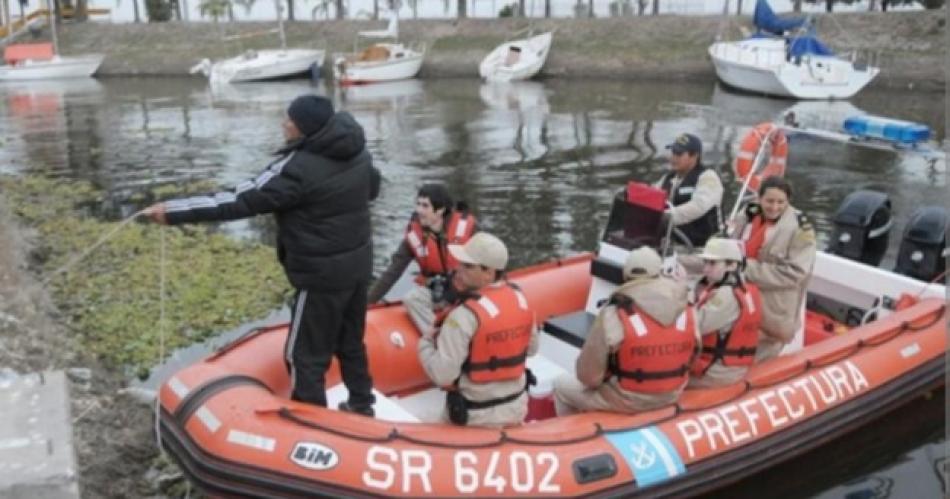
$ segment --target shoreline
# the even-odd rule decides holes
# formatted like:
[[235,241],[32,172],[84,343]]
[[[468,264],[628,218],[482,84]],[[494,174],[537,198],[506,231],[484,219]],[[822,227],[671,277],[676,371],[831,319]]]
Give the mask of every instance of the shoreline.
[[[530,27],[536,32],[556,30],[550,56],[539,78],[636,80],[713,82],[716,76],[706,50],[719,33],[726,39],[741,38],[740,27],[751,28],[750,17],[691,16],[667,16],[588,19],[517,19],[403,20],[400,25],[402,42],[426,44],[427,54],[419,78],[477,78],[477,66],[484,55],[511,35]],[[190,76],[188,70],[202,58],[218,59],[233,56],[246,50],[278,47],[277,34],[266,32],[274,27],[270,22],[117,24],[93,23],[64,25],[59,36],[63,54],[96,52],[106,55],[98,77]],[[870,54],[881,68],[881,73],[868,87],[930,91],[944,91],[946,83],[946,25],[942,10],[887,13],[874,12],[819,15],[815,20],[820,37],[841,55],[854,51]],[[335,53],[353,51],[356,31],[379,28],[383,21],[357,21],[286,22],[288,46],[327,49],[327,60]],[[324,63],[323,78],[330,77]],[[227,41],[222,39],[238,36],[243,38]]]

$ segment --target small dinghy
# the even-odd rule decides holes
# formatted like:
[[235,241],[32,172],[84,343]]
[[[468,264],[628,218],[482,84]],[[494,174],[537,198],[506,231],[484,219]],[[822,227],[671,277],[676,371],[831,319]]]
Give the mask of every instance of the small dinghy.
[[479,75],[488,82],[498,82],[524,80],[532,78],[541,70],[548,56],[554,32],[548,32],[527,38],[505,42],[497,47],[483,59],[479,66]]

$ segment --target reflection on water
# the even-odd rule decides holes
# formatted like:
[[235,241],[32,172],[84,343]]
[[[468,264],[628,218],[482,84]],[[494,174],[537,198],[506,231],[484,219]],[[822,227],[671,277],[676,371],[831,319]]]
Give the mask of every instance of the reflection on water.
[[[254,174],[268,162],[281,141],[280,122],[290,99],[307,91],[332,97],[338,107],[352,113],[365,127],[368,145],[385,178],[383,194],[373,207],[377,273],[401,239],[417,187],[425,181],[443,181],[475,210],[482,225],[507,240],[516,266],[595,247],[613,193],[629,179],[654,180],[667,168],[664,146],[682,131],[696,133],[704,142],[704,163],[717,169],[730,186],[734,181],[730,167],[739,140],[754,123],[777,118],[791,108],[806,127],[838,128],[843,115],[859,111],[922,122],[932,127],[940,140],[945,136],[943,106],[932,105],[941,95],[866,92],[850,103],[805,103],[729,94],[712,85],[592,81],[491,84],[470,80],[408,81],[340,89],[302,81],[210,87],[201,79],[136,79],[95,81],[91,79],[1,86],[0,172],[37,172],[90,179],[110,194],[103,213],[116,218],[141,207],[143,192],[165,183],[209,178],[228,186]],[[796,137],[792,139],[788,173],[796,189],[794,204],[810,214],[824,238],[830,231],[830,218],[844,196],[858,188],[880,189],[891,194],[896,220],[885,265],[892,265],[903,225],[915,207],[945,202],[945,164],[935,169],[913,157]],[[268,218],[225,225],[233,234],[273,241],[273,224]]]

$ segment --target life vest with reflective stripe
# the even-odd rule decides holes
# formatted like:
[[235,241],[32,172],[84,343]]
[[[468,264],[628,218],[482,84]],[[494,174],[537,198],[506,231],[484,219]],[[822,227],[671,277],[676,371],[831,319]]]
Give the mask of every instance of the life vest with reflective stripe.
[[631,392],[646,393],[661,393],[675,391],[687,382],[690,363],[696,350],[695,323],[695,315],[692,307],[688,306],[671,326],[664,326],[642,311],[627,297],[621,297],[617,306],[618,314],[624,329],[624,337],[617,350],[612,356],[609,365],[609,373],[618,378],[620,387]]
[[[699,356],[692,366],[692,374],[699,376],[703,375],[714,362],[721,360],[724,366],[749,366],[754,363],[762,317],[762,303],[759,288],[752,283],[746,283],[741,286],[732,286],[734,295],[739,305],[740,312],[739,316],[728,333],[707,334],[703,335],[701,351]],[[713,287],[703,291],[697,306],[701,307],[712,295]]]
[[443,229],[441,236],[424,229],[418,219],[418,215],[413,215],[407,228],[405,239],[420,268],[420,273],[423,278],[441,274],[446,274],[458,267],[458,263],[450,254],[447,248],[448,244],[465,244],[475,231],[475,217],[466,212],[460,211],[453,211]]
[[503,283],[499,286],[491,286],[481,289],[478,297],[466,300],[463,304],[475,314],[478,320],[478,327],[471,340],[468,357],[463,365],[462,369],[474,383],[486,383],[516,379],[524,374],[528,349],[535,324],[535,315],[528,305],[527,299],[521,291],[509,283]]

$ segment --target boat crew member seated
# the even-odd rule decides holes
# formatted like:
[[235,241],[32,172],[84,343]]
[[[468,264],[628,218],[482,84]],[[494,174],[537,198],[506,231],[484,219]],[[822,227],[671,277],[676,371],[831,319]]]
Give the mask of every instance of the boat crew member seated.
[[761,320],[762,308],[761,299],[757,286],[744,282],[740,266],[743,259],[739,241],[714,237],[709,239],[700,257],[703,261],[703,277],[697,285],[696,302],[697,321],[701,337],[701,350],[698,358],[693,363],[688,388],[700,388],[724,386],[741,381],[754,361]]
[[645,246],[629,253],[623,267],[624,284],[614,292],[605,306],[601,308],[583,344],[576,362],[576,376],[563,375],[555,380],[554,389],[559,411],[565,406],[582,411],[607,411],[633,413],[655,409],[676,402],[687,383],[690,364],[695,355],[699,336],[693,309],[688,303],[687,285],[661,275],[662,260],[656,251]]
[[724,189],[720,178],[716,171],[704,166],[701,161],[702,143],[695,135],[683,133],[667,146],[670,152],[669,164],[671,169],[654,185],[664,190],[673,208],[667,210],[668,221],[686,237],[693,248],[701,248],[709,238],[720,230],[721,212],[720,206]]
[[804,323],[806,292],[816,258],[816,236],[814,228],[806,216],[791,205],[792,187],[783,177],[771,176],[761,182],[756,203],[750,203],[731,225],[744,243],[746,262],[744,274],[747,281],[760,287],[763,306],[761,330],[755,361],[760,362],[784,353],[790,353],[802,348],[804,340]]
[[390,264],[370,289],[367,297],[370,304],[381,300],[405,271],[414,258],[418,264],[420,272],[415,281],[417,285],[404,297],[403,302],[413,322],[419,330],[431,332],[435,318],[434,311],[444,307],[452,294],[450,273],[457,269],[458,263],[446,248],[450,244],[465,244],[475,231],[476,223],[475,217],[467,212],[464,204],[460,203],[453,208],[453,200],[443,184],[424,184],[417,193],[415,210],[408,224],[404,238],[397,251],[392,254]]
[[526,358],[537,351],[538,341],[535,313],[520,290],[502,277],[508,260],[508,252],[503,242],[493,235],[481,232],[476,234],[464,245],[449,245],[448,249],[460,265],[454,276],[455,286],[461,291],[458,301],[439,322],[436,332],[426,332],[417,345],[420,362],[430,379],[437,385],[447,387],[446,407],[442,418],[460,425],[501,427],[520,424],[526,416],[528,407]]

